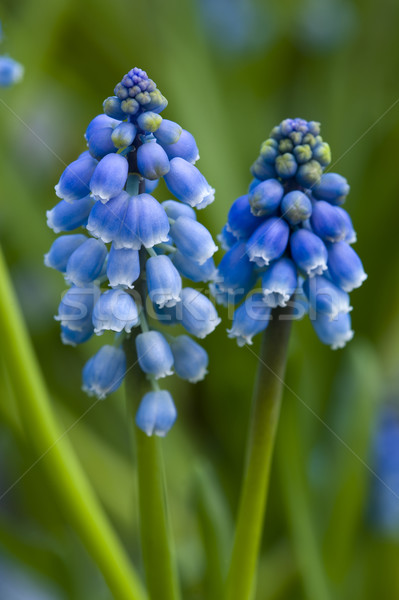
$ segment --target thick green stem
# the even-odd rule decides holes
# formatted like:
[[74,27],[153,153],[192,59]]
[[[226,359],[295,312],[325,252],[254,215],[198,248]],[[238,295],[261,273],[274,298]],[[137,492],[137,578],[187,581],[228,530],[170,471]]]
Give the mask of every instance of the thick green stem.
[[125,552],[102,510],[66,436],[60,428],[56,420],[40,369],[35,356],[13,291],[4,260],[0,251],[0,329],[5,363],[11,378],[20,416],[26,431],[37,453],[37,460],[33,463],[32,468],[40,461],[47,470],[49,480],[58,494],[59,500],[62,504],[67,518],[73,526],[106,579],[115,599],[120,600],[144,600],[146,597],[140,582],[131,565]]
[[232,556],[226,585],[226,600],[249,600],[252,594],[261,539],[268,488],[270,469],[280,409],[283,382],[291,324],[291,308],[275,309],[272,313],[272,319],[263,336],[256,384],[254,395],[251,429],[248,443],[246,471],[242,488]]
[[[148,436],[136,427],[134,433],[138,478],[141,546],[148,591],[151,600],[178,600],[180,596],[179,592],[177,572],[166,498],[166,488],[162,455],[161,440],[156,436]],[[137,364],[137,358],[134,350],[135,340],[133,335],[130,339],[126,340],[124,345],[128,359],[128,365],[136,365],[128,370],[126,381],[127,404],[129,413],[128,418],[133,422],[135,412],[143,394],[149,391],[150,386],[155,390],[160,388],[156,381],[147,380]],[[146,332],[148,328],[145,311],[146,288],[144,275],[145,271],[145,252],[141,251],[141,277],[136,286],[137,291],[140,295],[142,304],[140,314],[141,329]]]

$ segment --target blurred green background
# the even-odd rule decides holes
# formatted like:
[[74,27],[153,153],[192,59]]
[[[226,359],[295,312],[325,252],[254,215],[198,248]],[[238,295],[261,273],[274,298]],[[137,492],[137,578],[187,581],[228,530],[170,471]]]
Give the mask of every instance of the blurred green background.
[[[63,429],[76,422],[68,434],[101,501],[137,566],[139,562],[136,487],[122,390],[78,418],[94,403],[80,391],[81,367],[99,343],[95,340],[77,349],[61,346],[58,325],[53,319],[64,286],[62,276],[43,267],[43,256],[55,237],[46,226],[45,211],[57,203],[53,188],[66,164],[85,149],[84,130],[121,77],[133,66],[143,67],[170,101],[164,116],[178,122],[195,135],[201,156],[199,167],[216,190],[216,200],[200,217],[216,237],[233,200],[245,192],[250,180],[249,169],[270,129],[287,116],[321,121],[323,138],[330,143],[333,155],[332,169],[347,177],[352,187],[347,206],[358,234],[357,248],[369,277],[364,286],[353,294],[355,338],[344,351],[333,352],[318,341],[308,320],[295,324],[294,328],[259,571],[257,600],[391,599],[399,596],[399,522],[382,530],[369,504],[376,481],[372,439],[382,406],[399,398],[399,265],[398,224],[399,70],[399,4],[393,0],[269,0],[149,0],[145,1],[3,0],[0,15],[5,34],[1,50],[24,64],[26,71],[24,82],[0,95],[1,240],[37,354]],[[194,386],[170,380],[180,417],[164,443],[170,505],[185,600],[217,599],[213,564],[227,559],[243,466],[258,339],[250,352],[226,338],[227,313],[222,310],[225,321],[204,343],[210,355],[210,372],[205,381]],[[6,599],[111,599],[107,587],[55,500],[41,462],[34,467],[4,495],[35,459],[25,441],[14,408],[12,385],[3,369],[0,382],[0,597]],[[157,198],[167,198],[167,190],[159,188]]]

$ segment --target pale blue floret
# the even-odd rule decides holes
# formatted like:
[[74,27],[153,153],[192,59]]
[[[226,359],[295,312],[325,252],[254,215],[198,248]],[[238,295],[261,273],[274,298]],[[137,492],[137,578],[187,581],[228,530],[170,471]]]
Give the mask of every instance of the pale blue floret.
[[47,220],[47,226],[56,233],[71,231],[87,224],[87,220],[93,205],[93,201],[89,195],[81,199],[72,203],[62,200],[50,210],[46,212]]
[[94,331],[91,322],[89,321],[84,329],[80,331],[72,330],[69,327],[61,325],[61,340],[63,344],[67,345],[76,346],[80,344],[84,343],[90,339],[94,333]]
[[119,289],[113,289],[107,291],[101,295],[94,307],[93,313],[93,317],[94,332],[99,335],[108,330],[116,332],[124,331],[129,334],[132,327],[136,326],[139,322],[138,309],[132,297],[124,291]]
[[182,288],[182,284],[181,277],[177,269],[168,256],[162,255],[148,258],[146,263],[147,285],[149,296],[152,302],[156,304],[161,308],[174,306],[179,301]]
[[236,339],[238,346],[242,347],[246,344],[252,345],[252,337],[265,330],[269,324],[270,318],[271,308],[267,306],[263,299],[263,294],[259,293],[255,293],[250,296],[235,310],[232,327],[228,332],[228,337]]
[[343,241],[349,244],[354,244],[357,240],[357,236],[353,226],[351,218],[347,211],[339,206],[335,206],[336,210],[340,213],[345,223],[345,236]]
[[315,160],[311,160],[304,164],[300,165],[296,174],[296,180],[298,184],[306,188],[314,188],[320,181],[322,174],[322,168],[319,162]]
[[64,235],[57,238],[53,243],[49,251],[44,258],[44,265],[65,273],[68,261],[73,252],[89,238],[82,234],[74,234],[72,235]]
[[177,375],[181,378],[193,383],[203,380],[206,374],[209,360],[207,352],[198,344],[187,335],[182,335],[173,339],[170,344],[174,359],[174,368]]
[[109,394],[119,388],[124,378],[126,371],[126,359],[124,351],[120,348],[108,345],[105,345],[87,362],[83,369],[83,384],[82,389],[89,395],[95,395],[98,399],[103,399]]
[[199,209],[204,208],[208,205],[213,202],[215,190],[208,184],[205,178],[197,168],[185,160],[177,157],[170,160],[170,169],[164,178],[168,188],[177,199]]
[[138,250],[126,249],[116,249],[112,243],[108,258],[106,273],[111,287],[121,287],[132,288],[134,282],[140,277],[140,263]]
[[154,133],[158,130],[161,125],[163,120],[161,116],[157,113],[149,111],[147,111],[140,114],[137,118],[137,123],[140,129],[145,132],[150,133]]
[[173,263],[182,276],[195,282],[207,282],[213,279],[216,274],[216,269],[214,261],[212,257],[207,260],[201,265],[197,262],[192,261],[179,251],[176,251],[172,256]]
[[171,396],[167,390],[149,391],[142,399],[136,415],[136,426],[149,436],[156,435],[160,437],[164,437],[172,427],[177,417],[176,409]]
[[354,289],[360,287],[367,276],[364,271],[362,263],[356,252],[345,242],[339,242],[328,246],[328,271],[334,283],[347,292],[350,292]]
[[342,240],[345,238],[347,231],[347,223],[343,216],[338,208],[323,200],[320,200],[314,203],[310,223],[313,231],[325,242],[337,242]]
[[137,129],[133,123],[127,122],[122,122],[113,129],[112,136],[112,141],[115,147],[120,148],[125,148],[131,145],[136,137]]
[[106,99],[103,104],[104,113],[110,117],[116,119],[120,120],[120,121],[125,119],[127,115],[124,112],[121,107],[121,100],[115,96],[111,96]]
[[292,233],[290,242],[292,257],[299,269],[309,277],[322,274],[327,268],[327,261],[328,255],[326,246],[320,238],[315,234],[305,229],[300,229]]
[[87,128],[84,136],[87,141],[89,141],[92,134],[104,128],[113,128],[120,124],[120,121],[119,121],[104,114],[100,114],[93,118],[89,124]]
[[295,190],[288,193],[283,197],[281,205],[281,212],[283,217],[290,225],[295,226],[309,219],[312,213],[312,203],[306,194],[298,190]]
[[268,266],[270,262],[281,257],[286,249],[289,237],[289,227],[285,221],[279,218],[272,217],[259,226],[249,239],[246,246],[246,251],[251,262],[255,262],[256,265],[260,267]]
[[[351,312],[350,299],[348,294],[324,276],[317,276],[313,278],[305,280],[303,287],[304,292],[308,300],[310,308],[312,309],[314,314],[319,313],[326,315],[332,320],[342,313],[346,313]],[[310,313],[310,317],[315,316]]]
[[262,220],[255,216],[251,211],[251,206],[249,202],[249,194],[240,197],[235,200],[229,210],[227,222],[227,228],[237,239],[247,238],[257,229],[262,222]]
[[230,249],[237,241],[237,239],[234,235],[229,229],[227,223],[223,228],[220,234],[218,234],[217,238],[221,245],[221,248],[226,251]]
[[[182,133],[182,129],[181,126],[174,122],[163,118],[162,122],[154,134],[158,141],[163,145],[167,145],[174,144],[179,141]],[[183,156],[183,158],[188,159]],[[197,152],[198,155],[198,149]],[[191,162],[191,160],[188,161]]]
[[119,232],[123,224],[130,196],[124,190],[119,195],[111,199],[105,204],[98,202],[95,203],[88,218],[87,230],[94,236],[99,238],[105,243],[111,242],[118,237]]
[[76,286],[84,286],[96,280],[101,275],[107,254],[107,249],[103,242],[97,239],[89,238],[73,252],[70,257],[67,264],[65,277],[68,282]]
[[183,288],[181,296],[182,300],[181,305],[181,322],[187,332],[199,338],[204,338],[214,330],[221,320],[218,315],[214,306],[208,298],[193,288]]
[[82,331],[87,329],[92,320],[93,308],[100,295],[100,291],[97,285],[90,284],[85,287],[72,287],[67,290],[62,299],[58,309],[58,314],[54,319],[60,321],[62,326],[65,326],[74,331]]
[[196,213],[194,209],[188,205],[174,200],[167,200],[163,202],[162,201],[161,205],[169,218],[175,220],[179,217],[183,216],[196,220],[197,218]]
[[56,195],[60,198],[68,202],[72,202],[80,199],[86,196],[90,193],[90,189],[89,185],[93,174],[98,164],[97,160],[92,157],[88,151],[82,154],[77,160],[69,164],[63,172],[59,181],[55,188]]
[[327,173],[322,175],[320,182],[312,188],[312,193],[316,199],[327,201],[335,205],[340,205],[344,203],[350,190],[350,187],[346,179],[342,176],[336,173]]
[[169,170],[169,160],[166,153],[161,146],[157,143],[155,139],[147,140],[141,145],[139,147],[137,151],[137,166],[140,173],[144,178],[151,180],[155,180],[167,174]]
[[298,164],[293,154],[287,152],[287,153],[280,155],[276,158],[275,164],[275,168],[278,176],[284,179],[288,179],[294,176],[298,168]]
[[330,319],[329,315],[318,313],[315,319],[311,319],[312,324],[320,340],[325,344],[331,346],[332,350],[343,348],[353,337],[354,333],[351,327],[351,319],[349,313],[341,313],[332,320]]
[[202,265],[215,253],[218,249],[213,240],[211,235],[206,227],[191,218],[182,216],[177,218],[175,222],[171,225],[170,234],[178,250],[187,258]]
[[270,216],[276,214],[278,208],[284,193],[284,189],[280,182],[275,179],[269,179],[259,184],[249,195],[249,202],[252,214],[257,217],[262,216]]
[[246,253],[246,247],[245,242],[238,241],[223,257],[218,267],[215,279],[219,291],[226,292],[231,294],[240,293],[247,293],[255,283],[256,277],[253,263],[251,263]]
[[285,307],[297,288],[297,271],[295,266],[291,259],[283,257],[270,265],[262,277],[262,285],[264,301],[269,307],[274,308],[278,306]]
[[112,198],[121,193],[126,183],[128,172],[128,162],[126,158],[118,154],[107,154],[98,164],[94,172],[90,182],[90,188],[92,196],[96,199],[104,203],[108,202]]
[[136,336],[136,353],[141,370],[155,379],[162,378],[171,375],[174,361],[172,352],[170,347],[164,336],[159,331],[147,331]]
[[6,56],[0,56],[0,87],[10,87],[15,84],[20,82],[24,75],[24,67],[19,63],[10,57]]
[[100,160],[109,154],[117,152],[117,148],[114,144],[112,137],[114,130],[112,127],[105,127],[103,128],[95,129],[91,134],[88,141],[88,148],[91,155],[98,160]]
[[194,165],[200,157],[196,142],[191,133],[183,129],[177,141],[173,143],[167,144],[159,140],[170,160],[177,157],[181,158]]

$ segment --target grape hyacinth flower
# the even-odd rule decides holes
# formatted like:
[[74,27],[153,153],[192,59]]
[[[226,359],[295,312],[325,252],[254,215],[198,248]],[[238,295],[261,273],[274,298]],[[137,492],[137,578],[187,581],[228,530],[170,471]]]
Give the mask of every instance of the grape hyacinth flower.
[[[323,173],[331,160],[330,148],[320,135],[320,123],[298,119],[285,119],[272,130],[269,138],[262,143],[259,156],[251,167],[253,178],[248,193],[236,199],[229,211],[227,221],[219,237],[226,253],[219,265],[211,287],[212,292],[219,303],[236,305],[243,300],[260,279],[264,309],[248,311],[245,300],[236,310],[229,336],[237,339],[238,344],[251,343],[253,335],[265,329],[268,323],[263,317],[267,310],[278,307],[294,306],[294,296],[300,300],[302,306],[305,296],[309,317],[320,340],[334,349],[343,347],[353,336],[349,312],[351,308],[348,293],[362,285],[366,277],[360,258],[351,246],[357,239],[349,214],[341,207],[349,192],[349,186],[345,178],[336,173]],[[255,299],[259,301],[259,294],[254,294]]]
[[[0,55],[0,87],[4,88],[8,88],[18,83],[23,79],[24,73],[24,67],[18,62],[12,58],[6,55]],[[2,27],[0,21],[0,42],[3,42]]]
[[[167,100],[143,70],[134,67],[115,88],[115,94],[103,102],[104,113],[93,118],[84,133],[88,149],[66,167],[54,189],[60,200],[47,214],[48,226],[56,233],[62,233],[45,256],[45,264],[61,272],[71,287],[62,299],[56,319],[61,322],[61,336],[64,343],[74,345],[87,341],[94,334],[107,336],[107,343],[87,363],[83,370],[83,390],[102,399],[120,386],[126,373],[126,351],[129,343],[136,353],[138,366],[153,389],[144,395],[137,412],[136,423],[148,435],[165,435],[176,419],[176,409],[169,391],[159,389],[158,380],[174,373],[191,383],[202,380],[207,372],[208,359],[206,351],[187,335],[174,336],[158,331],[160,326],[180,323],[189,334],[201,339],[212,332],[220,320],[211,301],[195,289],[183,286],[182,277],[197,282],[209,282],[216,272],[213,256],[217,248],[208,230],[196,220],[196,209],[206,207],[214,198],[214,191],[194,164],[199,157],[194,137],[177,123],[164,119],[160,113],[167,107]],[[152,194],[162,178],[175,198],[159,203]],[[114,332],[115,343],[109,344],[110,332]]]

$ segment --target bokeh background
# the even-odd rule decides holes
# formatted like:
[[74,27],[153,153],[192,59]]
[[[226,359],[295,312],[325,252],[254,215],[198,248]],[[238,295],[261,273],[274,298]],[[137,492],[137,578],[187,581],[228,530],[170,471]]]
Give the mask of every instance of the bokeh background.
[[[136,564],[140,565],[134,460],[131,456],[123,391],[118,392],[80,418],[93,402],[80,391],[81,367],[97,346],[96,340],[76,349],[61,346],[58,324],[52,319],[64,287],[61,275],[44,268],[43,257],[55,237],[46,227],[45,211],[55,205],[54,185],[67,164],[85,149],[84,130],[125,72],[134,66],[144,67],[170,102],[165,115],[193,133],[201,153],[200,169],[217,191],[215,203],[200,214],[215,237],[224,223],[231,202],[245,192],[250,180],[249,167],[272,126],[289,116],[321,121],[323,138],[331,144],[334,170],[348,178],[352,188],[347,204],[358,234],[357,248],[369,277],[364,286],[353,294],[355,338],[345,350],[333,352],[321,345],[307,320],[294,326],[259,572],[257,600],[391,599],[399,596],[399,429],[397,412],[399,389],[399,171],[398,167],[399,129],[399,4],[393,0],[220,0],[84,0],[3,0],[0,15],[5,35],[1,50],[24,64],[26,71],[24,82],[0,93],[0,123],[1,241],[29,330],[58,416],[67,433],[103,505]],[[240,349],[226,337],[227,312],[224,321],[204,343],[210,355],[210,372],[205,381],[194,386],[170,380],[180,417],[164,444],[170,506],[185,600],[219,599],[212,565],[227,560],[245,453],[245,441],[258,346]],[[41,461],[3,495],[36,459],[23,437],[13,401],[12,383],[3,369],[0,379],[0,597],[6,600],[111,599],[106,585],[58,505]],[[211,524],[216,537],[211,549],[202,543]],[[167,189],[158,189],[157,198],[167,199]]]

